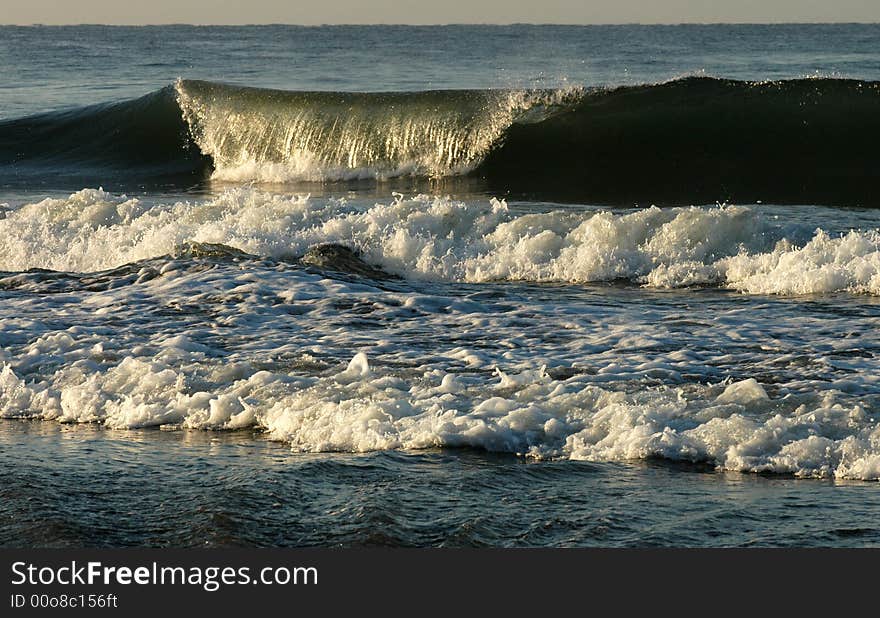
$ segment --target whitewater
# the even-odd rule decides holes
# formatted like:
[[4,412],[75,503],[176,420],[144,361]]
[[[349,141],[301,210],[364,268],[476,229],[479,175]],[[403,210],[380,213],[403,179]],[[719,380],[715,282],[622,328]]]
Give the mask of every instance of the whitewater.
[[[503,282],[566,285],[606,282],[639,288],[682,288],[685,295],[710,287],[750,294],[878,294],[880,237],[873,231],[832,234],[801,224],[783,224],[757,209],[732,206],[640,209],[625,213],[562,210],[517,215],[500,199],[477,203],[422,195],[363,206],[340,198],[285,197],[254,189],[233,189],[207,201],[150,204],[92,189],[11,209],[0,222],[1,289],[8,290],[7,311],[33,302],[31,294],[57,292],[45,302],[69,312],[73,299],[98,316],[116,316],[120,306],[152,300],[208,319],[177,329],[158,317],[137,326],[136,345],[74,327],[21,342],[23,332],[41,327],[5,319],[1,404],[3,417],[101,423],[110,428],[150,427],[225,430],[259,427],[296,450],[327,452],[465,446],[547,459],[625,460],[659,457],[711,463],[725,469],[867,479],[880,476],[880,428],[855,391],[876,397],[874,375],[836,376],[828,383],[799,379],[762,385],[755,377],[686,379],[710,359],[630,323],[631,334],[588,328],[598,310],[552,299],[566,288],[544,287],[549,299],[491,300]],[[471,343],[413,353],[404,335],[414,320],[420,330],[472,330]],[[352,334],[328,316],[335,311],[364,317],[377,338],[364,354],[351,345]],[[276,322],[302,320],[298,336],[275,349],[253,348],[253,338],[273,337]],[[288,370],[260,369],[259,355],[294,355]],[[506,352],[482,354],[488,332]],[[542,346],[522,345],[531,330],[548,339]],[[474,286],[437,295],[430,284]],[[641,354],[621,353],[619,346],[645,347]],[[609,337],[620,341],[596,355]],[[771,362],[795,362],[785,352]],[[233,337],[220,337],[223,327],[232,328]],[[331,346],[334,359],[319,360]]]
[[89,188],[59,199],[50,198],[5,212],[0,227],[0,269],[11,272],[38,269],[73,272],[95,272],[176,253],[188,243],[220,244],[257,257],[297,261],[314,248],[324,244],[344,246],[373,266],[403,278],[451,282],[528,281],[533,282],[584,283],[621,280],[653,287],[720,286],[745,292],[767,294],[880,293],[880,236],[876,230],[851,230],[836,234],[801,223],[784,223],[754,207],[731,206],[639,209],[623,214],[597,209],[574,213],[571,209],[515,215],[503,200],[474,203],[430,195],[403,196],[369,206],[348,203],[345,198],[312,199],[307,195],[284,196],[253,189],[231,189],[208,201],[154,204]]

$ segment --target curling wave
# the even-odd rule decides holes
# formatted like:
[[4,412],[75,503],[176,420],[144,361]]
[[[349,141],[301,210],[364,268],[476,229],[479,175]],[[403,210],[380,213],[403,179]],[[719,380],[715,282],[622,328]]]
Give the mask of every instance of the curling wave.
[[538,122],[569,100],[578,99],[578,91],[438,91],[398,93],[292,92],[233,87],[198,81],[179,81],[176,86],[181,109],[201,150],[212,158],[215,168],[213,175],[219,180],[279,182],[341,180],[363,178],[386,178],[404,175],[442,177],[463,175],[475,169],[514,122]]
[[745,82],[704,77],[691,77],[658,84],[601,89],[432,91],[387,93],[289,92],[185,80],[135,100],[0,122],[0,184],[44,182],[50,169],[52,182],[111,185],[154,182],[189,183],[212,176],[215,180],[273,182],[383,180],[397,176],[440,178],[467,176],[478,179],[493,193],[514,192],[559,199],[660,202],[773,201],[781,203],[876,204],[880,201],[874,180],[880,159],[876,146],[880,135],[880,83],[828,78],[764,82]]

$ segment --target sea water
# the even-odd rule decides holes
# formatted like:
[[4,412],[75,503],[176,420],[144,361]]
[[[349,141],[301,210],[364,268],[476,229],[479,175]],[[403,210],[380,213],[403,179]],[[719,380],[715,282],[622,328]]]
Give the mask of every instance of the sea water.
[[876,543],[880,445],[877,323],[880,315],[880,229],[874,185],[879,26],[648,26],[644,27],[300,27],[0,28],[0,258],[0,542],[7,546],[132,545],[863,545]]

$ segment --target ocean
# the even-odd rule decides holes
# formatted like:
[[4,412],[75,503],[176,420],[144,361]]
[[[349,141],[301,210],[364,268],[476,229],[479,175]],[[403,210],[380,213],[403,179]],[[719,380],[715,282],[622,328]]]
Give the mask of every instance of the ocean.
[[428,546],[867,546],[880,544],[880,189],[880,24],[647,26],[0,27],[0,545],[5,547]]

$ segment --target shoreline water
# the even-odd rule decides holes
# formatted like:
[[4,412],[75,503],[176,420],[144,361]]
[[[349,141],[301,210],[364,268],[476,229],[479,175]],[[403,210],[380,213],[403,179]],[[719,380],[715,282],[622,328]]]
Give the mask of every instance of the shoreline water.
[[0,518],[3,522],[0,547],[28,547],[429,546],[729,547],[797,546],[802,547],[876,546],[880,541],[880,531],[871,515],[880,505],[875,483],[808,479],[712,471],[704,467],[655,461],[606,464],[581,462],[527,463],[517,457],[466,450],[353,454],[298,454],[246,431],[221,434],[197,431],[115,430],[32,421],[0,421]]

